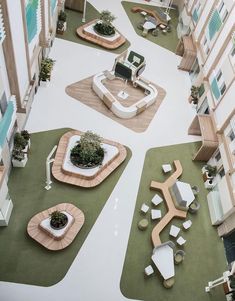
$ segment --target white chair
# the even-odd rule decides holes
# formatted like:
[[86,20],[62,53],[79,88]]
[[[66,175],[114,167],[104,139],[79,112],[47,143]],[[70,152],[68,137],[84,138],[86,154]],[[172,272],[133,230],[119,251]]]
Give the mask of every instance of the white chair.
[[181,246],[185,244],[186,242],[186,241],[181,235],[177,240],[176,242]]
[[153,220],[161,218],[161,210],[152,209],[151,212],[151,217]]
[[192,221],[190,220],[188,220],[183,223],[183,227],[185,230],[189,229],[192,225]]
[[172,169],[171,165],[169,164],[163,164],[162,167],[162,171],[163,169],[164,173],[170,172]]
[[152,198],[152,201],[151,199],[152,204],[156,206],[160,204],[163,200],[158,194],[154,194],[156,195]]
[[151,265],[147,266],[144,270],[145,274],[148,276],[152,275],[154,272],[154,271]]
[[174,237],[177,237],[178,233],[179,235],[180,229],[180,228],[174,225],[171,225],[170,231],[169,234]]
[[148,206],[144,203],[143,205],[142,203],[141,210],[142,212],[146,214],[148,212],[149,208],[149,206]]

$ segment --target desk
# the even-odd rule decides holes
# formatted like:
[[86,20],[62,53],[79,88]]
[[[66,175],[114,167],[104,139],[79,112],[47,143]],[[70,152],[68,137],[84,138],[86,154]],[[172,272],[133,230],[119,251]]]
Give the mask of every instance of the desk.
[[173,249],[168,245],[162,245],[157,248],[151,258],[155,265],[158,269],[161,274],[165,280],[170,278],[174,276],[175,275],[174,264],[174,260]]

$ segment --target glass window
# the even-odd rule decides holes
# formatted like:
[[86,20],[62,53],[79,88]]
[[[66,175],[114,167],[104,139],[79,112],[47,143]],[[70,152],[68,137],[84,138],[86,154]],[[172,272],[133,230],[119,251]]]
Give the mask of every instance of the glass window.
[[224,82],[220,88],[220,92],[222,96],[226,90],[226,85]]
[[218,83],[222,75],[222,73],[220,69],[217,75],[217,81]]
[[219,151],[218,152],[215,156],[215,159],[217,162],[220,161],[221,157],[221,155]]
[[218,172],[219,175],[222,179],[225,175],[225,172],[223,166]]
[[233,130],[232,129],[228,135],[229,138],[231,142],[235,139],[235,135]]

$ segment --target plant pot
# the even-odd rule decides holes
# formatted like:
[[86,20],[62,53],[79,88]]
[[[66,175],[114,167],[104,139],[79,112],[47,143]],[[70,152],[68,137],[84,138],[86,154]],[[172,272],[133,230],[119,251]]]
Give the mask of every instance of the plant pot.
[[64,213],[65,221],[63,224],[59,224],[55,226],[52,222],[51,220],[50,222],[50,227],[55,230],[60,230],[66,227],[68,223],[68,218]]
[[12,159],[12,163],[13,167],[25,167],[26,164],[28,159],[27,154],[25,154],[24,157],[24,159],[20,161],[15,159]]
[[43,87],[48,87],[49,85],[49,81],[48,80],[46,81],[42,81],[41,79],[40,84],[40,86]]
[[57,29],[56,32],[58,34],[63,35],[65,30],[63,30]]

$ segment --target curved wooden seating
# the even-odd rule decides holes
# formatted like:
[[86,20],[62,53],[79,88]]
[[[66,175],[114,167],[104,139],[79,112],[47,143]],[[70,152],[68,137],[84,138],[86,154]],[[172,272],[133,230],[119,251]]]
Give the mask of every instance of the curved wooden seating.
[[175,217],[185,219],[188,212],[180,210],[176,208],[172,199],[169,189],[181,175],[183,171],[181,164],[179,160],[175,160],[174,163],[175,168],[175,172],[164,182],[162,183],[155,181],[151,181],[150,188],[156,190],[160,190],[162,193],[166,202],[168,212],[154,228],[152,231],[152,241],[154,246],[160,245],[161,243],[160,236],[159,236],[161,232],[171,220]]
[[59,181],[82,187],[93,187],[98,185],[108,177],[126,158],[127,154],[126,148],[122,145],[116,142],[111,141],[106,139],[102,139],[102,142],[108,144],[112,145],[118,148],[119,152],[118,156],[113,159],[115,160],[110,160],[108,164],[101,167],[98,173],[93,177],[89,178],[89,177],[85,178],[84,176],[77,174],[77,175],[65,173],[62,168],[69,140],[73,135],[81,135],[83,132],[73,130],[66,133],[61,137],[56,153],[55,160],[52,167],[52,173],[55,178]]
[[[65,248],[71,244],[82,227],[84,223],[85,219],[84,213],[80,209],[69,203],[62,203],[41,212],[32,217],[27,226],[27,231],[30,237],[31,237],[46,248],[55,251],[60,250]],[[60,211],[65,211],[74,217],[74,222],[63,237],[62,239],[58,240],[54,238],[40,228],[40,222],[49,217],[50,213],[57,210]]]
[[135,6],[130,10],[135,13],[138,12],[142,12],[142,11],[147,13],[149,15],[156,19],[157,25],[164,24],[166,27],[168,23],[169,22],[165,19],[163,19],[163,17],[156,11],[158,10],[151,10],[141,7]]

